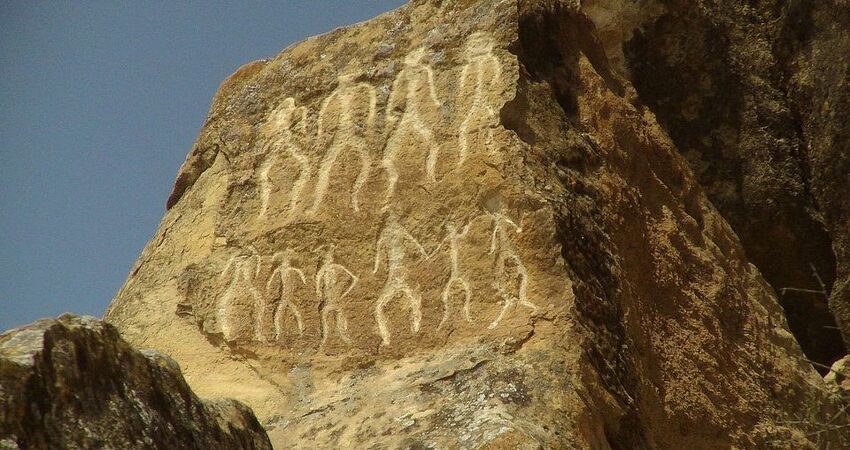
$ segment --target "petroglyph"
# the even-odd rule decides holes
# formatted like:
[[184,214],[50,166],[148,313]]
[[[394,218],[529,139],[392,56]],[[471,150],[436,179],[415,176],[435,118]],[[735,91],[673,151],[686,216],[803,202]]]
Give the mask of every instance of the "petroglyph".
[[465,116],[459,130],[459,150],[458,167],[464,162],[468,155],[470,148],[470,134],[486,129],[486,146],[492,149],[493,129],[498,123],[498,114],[491,98],[501,81],[501,63],[493,53],[494,44],[491,38],[483,33],[476,33],[469,37],[465,49],[465,63],[460,77],[458,93],[459,99],[472,99],[464,106],[464,101],[458,100],[459,112]]
[[[428,149],[424,168],[428,181],[436,182],[436,166],[440,148],[427,121],[423,119],[423,111],[437,112],[442,104],[437,95],[433,69],[423,61],[426,55],[425,48],[419,48],[406,55],[404,63],[405,67],[399,72],[394,81],[387,105],[387,119],[389,126],[395,126],[388,139],[383,158],[382,164],[388,175],[388,184],[386,194],[387,202],[393,196],[398,178],[398,171],[395,166],[397,154],[403,148],[418,140]],[[400,114],[396,111],[404,100],[403,109]]]
[[[344,150],[356,151],[360,164],[360,170],[350,190],[351,205],[355,211],[359,211],[359,193],[368,178],[371,162],[367,147],[366,137],[373,128],[376,112],[377,96],[374,88],[369,84],[356,82],[356,76],[350,74],[339,77],[339,86],[323,102],[319,113],[317,141],[321,143],[329,123],[336,123],[335,131],[319,169],[313,204],[308,213],[315,214],[321,205],[327,192],[331,173]],[[362,123],[357,120],[355,104],[367,102],[367,115]]]
[[[303,271],[291,265],[291,251],[276,253],[273,257],[273,261],[280,261],[270,276],[266,286],[267,297],[271,300],[270,304],[274,306],[273,316],[274,338],[275,340],[279,339],[282,333],[282,329],[283,313],[288,309],[295,319],[298,329],[298,334],[302,336],[304,329],[304,323],[301,314],[296,305],[292,300],[294,297],[294,286],[288,281],[290,274],[297,275],[301,282],[306,285],[306,277]],[[261,321],[257,326],[261,328],[264,324]]]
[[472,292],[469,284],[463,277],[460,268],[459,260],[460,248],[460,241],[467,235],[471,222],[459,232],[455,226],[450,224],[446,226],[449,235],[444,239],[443,244],[448,240],[449,244],[449,252],[451,267],[450,277],[445,286],[441,294],[441,298],[444,310],[442,319],[437,328],[439,331],[448,320],[450,316],[450,299],[454,285],[458,284],[464,293],[463,313],[466,320],[471,323],[473,322],[470,310],[470,304],[472,297]]
[[[495,254],[495,275],[496,279],[495,286],[503,300],[503,305],[498,315],[489,326],[490,330],[496,328],[508,310],[518,304],[531,309],[533,314],[538,307],[528,299],[527,292],[529,277],[528,272],[512,243],[511,239],[508,233],[508,227],[514,228],[518,234],[523,230],[507,217],[499,213],[492,213],[493,228],[491,239],[490,254]],[[508,270],[512,266],[517,274],[513,275]],[[515,278],[519,279],[517,287]],[[512,292],[516,287],[516,293]]]
[[383,345],[390,345],[390,335],[384,310],[387,304],[399,294],[403,295],[408,301],[412,321],[411,328],[415,334],[419,331],[422,317],[420,293],[410,286],[405,260],[407,252],[406,248],[411,245],[426,258],[429,256],[423,246],[405,229],[399,224],[395,213],[390,213],[376,245],[375,263],[373,273],[377,273],[384,255],[386,255],[387,267],[387,277],[385,285],[376,303],[375,310],[375,315]]
[[342,265],[334,262],[334,252],[335,248],[332,244],[324,257],[322,266],[318,269],[316,277],[316,291],[319,301],[319,307],[321,314],[321,321],[322,331],[321,346],[324,346],[330,334],[330,315],[334,315],[336,332],[343,341],[350,345],[352,342],[347,333],[348,326],[346,317],[341,302],[350,292],[358,282],[358,277]]
[[256,281],[260,272],[260,257],[254,249],[250,248],[250,253],[235,255],[229,260],[219,278],[224,279],[230,278],[223,295],[219,298],[217,308],[217,319],[225,340],[231,341],[243,335],[244,321],[239,317],[244,317],[247,309],[253,310],[257,324],[260,322],[263,306],[263,294],[256,289]]
[[268,120],[263,126],[264,132],[273,137],[266,150],[266,157],[260,167],[258,175],[258,183],[261,201],[260,216],[264,217],[267,213],[275,182],[271,175],[273,167],[279,161],[281,149],[298,164],[298,175],[294,182],[290,192],[288,205],[290,212],[294,209],[304,187],[308,181],[311,173],[310,162],[296,141],[294,131],[303,137],[306,133],[306,107],[295,107],[295,100],[291,97],[285,99],[279,107],[271,113]]

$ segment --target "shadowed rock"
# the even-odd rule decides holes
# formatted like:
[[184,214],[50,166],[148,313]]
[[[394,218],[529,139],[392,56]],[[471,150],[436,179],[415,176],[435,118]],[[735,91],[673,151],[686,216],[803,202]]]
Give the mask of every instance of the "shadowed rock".
[[150,449],[271,449],[268,438],[249,408],[235,400],[200,401],[184,381],[177,363],[163,354],[153,351],[137,351],[120,338],[115,328],[92,317],[80,317],[67,314],[56,319],[41,320],[0,335],[0,449],[91,449],[95,448]]

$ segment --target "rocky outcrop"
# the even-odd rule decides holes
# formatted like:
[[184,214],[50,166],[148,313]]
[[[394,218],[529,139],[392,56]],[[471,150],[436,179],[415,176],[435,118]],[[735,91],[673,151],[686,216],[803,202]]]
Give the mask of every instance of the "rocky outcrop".
[[90,449],[94,448],[151,449],[271,449],[268,437],[249,408],[236,401],[227,399],[203,402],[194,395],[182,377],[179,366],[169,357],[154,351],[136,351],[120,338],[115,328],[90,317],[80,317],[66,314],[55,320],[44,320],[0,334],[0,449]]
[[[826,366],[847,353],[834,319],[844,328],[844,341],[850,344],[850,254],[848,250],[850,169],[847,126],[850,107],[848,83],[850,38],[850,2],[842,1],[790,1],[764,0],[751,2],[725,1],[647,1],[644,9],[656,14],[644,18],[634,34],[607,44],[625,54],[624,70],[633,81],[641,102],[650,107],[688,161],[708,195],[739,236],[749,257],[779,294],[791,327],[808,357]],[[622,13],[613,20],[590,7],[596,22],[612,28],[633,28],[634,21]]]
[[631,30],[598,32],[591,16],[571,1],[418,1],[373,20],[298,43],[269,60],[251,63],[222,84],[196,144],[178,176],[165,218],[105,316],[131,342],[165,352],[180,362],[191,385],[202,395],[232,395],[252,406],[276,445],[324,448],[809,448],[850,439],[842,406],[805,358],[788,327],[774,292],[748,258],[735,233],[705,195],[697,177],[627,76],[628,52],[609,60],[608,52],[661,12],[613,11],[611,21],[628,18]]
[[[850,102],[850,3],[845,0],[804,2],[791,18],[787,27],[795,51],[786,62],[790,95],[800,113],[800,128],[806,147],[804,164],[808,167],[812,194],[816,201],[817,215],[821,217],[831,239],[836,261],[836,277],[826,286],[830,307],[840,327],[846,347],[850,349],[850,202],[847,197],[850,192]],[[794,236],[805,241],[807,236]]]

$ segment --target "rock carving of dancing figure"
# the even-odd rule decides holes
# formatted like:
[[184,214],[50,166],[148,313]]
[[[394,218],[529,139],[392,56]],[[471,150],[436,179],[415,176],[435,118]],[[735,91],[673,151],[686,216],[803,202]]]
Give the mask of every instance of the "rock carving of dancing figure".
[[276,183],[275,178],[282,179],[289,179],[281,174],[272,175],[273,168],[280,158],[280,150],[284,151],[286,155],[293,159],[298,166],[298,175],[294,182],[290,192],[289,205],[289,211],[293,210],[300,199],[300,195],[310,176],[311,171],[309,159],[303,152],[295,138],[294,130],[301,136],[306,135],[306,107],[295,107],[295,100],[291,97],[285,99],[281,105],[271,113],[268,120],[264,125],[266,132],[273,137],[266,151],[266,156],[260,167],[258,175],[261,202],[260,217],[266,216],[269,207],[271,194]]
[[[294,296],[295,287],[289,281],[289,275],[293,274],[300,278],[301,282],[306,285],[306,277],[303,271],[291,265],[291,252],[287,250],[288,251],[276,253],[273,257],[273,261],[279,261],[279,263],[270,276],[266,285],[267,298],[271,299],[271,303],[274,307],[272,316],[274,331],[274,340],[279,339],[282,332],[282,327],[283,313],[288,309],[295,319],[298,329],[298,334],[302,336],[304,329],[304,325],[302,317],[296,305],[292,300]],[[258,326],[264,325],[263,321]]]
[[330,246],[316,275],[316,291],[319,301],[319,309],[321,314],[322,338],[320,346],[324,346],[330,334],[330,317],[333,313],[335,317],[336,332],[343,341],[350,345],[352,341],[347,333],[348,326],[341,302],[350,292],[358,282],[358,277],[342,265],[334,262],[334,246]]
[[[254,323],[258,323],[264,302],[263,295],[256,287],[256,281],[259,275],[261,267],[260,257],[252,247],[249,254],[241,254],[233,256],[228,262],[218,279],[229,279],[226,289],[218,301],[217,310],[217,318],[225,340],[231,341],[244,335],[244,330],[248,325],[247,311],[253,311]],[[255,337],[259,337],[259,330],[255,330]]]
[[387,277],[385,285],[376,303],[375,313],[379,331],[382,341],[382,345],[390,345],[390,335],[384,310],[387,304],[400,293],[407,299],[410,309],[412,321],[411,328],[414,333],[419,332],[422,316],[420,294],[410,286],[405,260],[407,253],[406,248],[410,245],[425,257],[429,256],[423,246],[406,230],[399,224],[395,214],[391,212],[376,244],[375,263],[373,273],[377,273],[384,255],[386,255],[387,267]]
[[[496,319],[489,326],[490,330],[496,328],[508,310],[518,304],[530,308],[534,313],[538,307],[528,299],[527,292],[529,274],[516,251],[508,233],[508,227],[514,228],[518,234],[523,230],[507,217],[499,213],[491,214],[493,225],[491,240],[490,254],[495,254],[495,273],[496,281],[495,286],[503,300],[503,305]],[[516,273],[512,275],[508,269],[512,265]],[[517,288],[515,278],[519,279]],[[512,292],[516,287],[516,293]]]
[[448,235],[444,241],[448,240],[449,244],[449,252],[451,267],[450,277],[442,292],[441,297],[444,310],[443,317],[437,328],[439,330],[448,321],[450,314],[450,299],[453,287],[456,283],[462,289],[464,296],[463,311],[465,319],[471,323],[473,322],[470,311],[470,304],[472,296],[472,292],[468,282],[464,279],[460,269],[459,256],[460,242],[467,234],[469,230],[470,224],[467,224],[460,233],[454,225],[446,225]]
[[[314,196],[314,201],[309,213],[313,214],[317,212],[322,203],[327,191],[332,171],[344,150],[356,151],[360,164],[359,172],[350,191],[351,205],[355,211],[359,211],[359,192],[367,180],[371,162],[368,150],[367,136],[374,126],[377,99],[375,89],[369,84],[356,82],[356,76],[350,74],[339,77],[339,86],[323,101],[318,118],[317,142],[323,142],[323,138],[332,124],[336,125],[327,150],[320,165]],[[362,115],[364,102],[366,107],[365,119]]]
[[491,38],[483,33],[476,33],[469,37],[465,49],[465,63],[460,77],[458,93],[459,99],[457,103],[460,113],[465,117],[459,129],[459,156],[457,166],[461,165],[465,160],[469,152],[471,134],[486,130],[486,146],[492,149],[493,127],[498,124],[498,114],[492,98],[493,93],[497,92],[501,77],[502,70],[500,61],[493,53],[494,44]]
[[408,53],[404,61],[404,67],[395,78],[387,105],[387,123],[394,128],[387,142],[382,164],[388,175],[388,185],[386,193],[387,202],[393,196],[398,178],[398,172],[395,166],[398,151],[411,144],[411,139],[420,141],[427,149],[424,170],[429,181],[436,182],[436,166],[440,148],[429,125],[429,117],[437,117],[441,103],[437,95],[433,70],[424,60],[427,52],[423,47]]

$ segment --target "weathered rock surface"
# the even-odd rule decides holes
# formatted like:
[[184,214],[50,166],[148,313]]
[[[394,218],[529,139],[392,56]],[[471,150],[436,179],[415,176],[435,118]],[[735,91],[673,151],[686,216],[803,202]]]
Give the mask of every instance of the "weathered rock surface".
[[[649,106],[688,162],[711,199],[742,240],[748,256],[780,294],[792,330],[809,357],[827,366],[847,352],[834,320],[844,329],[844,342],[850,343],[850,142],[850,3],[845,0],[671,1],[643,1],[644,15],[631,40],[610,36],[607,46],[625,54],[623,66],[633,81],[642,102]],[[590,7],[596,21],[612,28],[630,27],[637,21],[624,13],[613,19]],[[620,7],[601,10],[623,10],[629,2],[618,2]]]
[[176,362],[159,352],[135,350],[122,340],[115,328],[94,318],[66,315],[54,320],[44,320],[0,334],[0,449],[89,449],[102,448],[127,449],[271,449],[268,437],[249,408],[237,401],[226,399],[203,402],[194,395],[184,380]]
[[850,355],[848,355],[835,362],[831,367],[829,373],[824,377],[828,387],[838,395],[846,397],[850,400]]
[[[131,343],[164,351],[180,362],[192,387],[202,395],[232,395],[253,407],[278,448],[808,448],[850,440],[842,406],[805,358],[787,325],[773,290],[747,258],[735,233],[704,194],[698,179],[627,77],[627,52],[616,54],[617,40],[629,39],[646,18],[640,10],[614,11],[600,34],[592,21],[607,5],[597,1],[594,15],[570,1],[421,1],[369,21],[304,41],[267,60],[247,64],[222,84],[200,135],[177,178],[165,218],[105,316]],[[614,24],[623,17],[631,25],[618,31]]]
[[[836,261],[836,274],[832,286],[828,286],[830,307],[840,327],[846,347],[850,349],[850,150],[850,57],[850,2],[843,0],[807,2],[788,29],[797,30],[795,48],[799,50],[785,63],[790,77],[789,88],[794,104],[800,110],[802,135],[806,146],[804,165],[808,167],[812,193],[816,201],[817,209],[830,236]],[[804,240],[807,236],[796,236]]]

